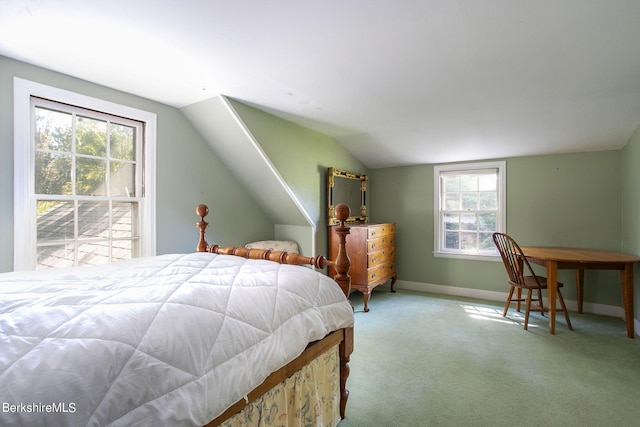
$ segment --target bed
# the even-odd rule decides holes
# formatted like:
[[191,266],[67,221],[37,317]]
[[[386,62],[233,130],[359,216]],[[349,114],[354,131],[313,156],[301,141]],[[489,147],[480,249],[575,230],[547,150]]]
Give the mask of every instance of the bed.
[[[200,239],[195,253],[166,255],[122,261],[104,266],[0,274],[0,425],[112,426],[154,425],[185,426],[294,425],[336,425],[345,415],[350,354],[353,350],[353,309],[349,301],[349,264],[345,243],[349,228],[342,223],[342,251],[335,260],[267,250],[209,245],[205,239],[207,207],[198,205]],[[318,270],[332,265],[339,274],[332,280]],[[342,214],[348,215],[348,206],[341,206]]]

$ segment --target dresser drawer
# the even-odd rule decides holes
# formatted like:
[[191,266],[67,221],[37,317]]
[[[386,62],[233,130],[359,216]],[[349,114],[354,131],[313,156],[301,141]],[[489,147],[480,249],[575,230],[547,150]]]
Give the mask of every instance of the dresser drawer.
[[367,279],[369,284],[372,284],[376,282],[383,282],[387,280],[394,275],[395,271],[395,261],[389,261],[375,267],[368,269],[368,275]]
[[368,253],[368,262],[367,264],[369,268],[373,267],[386,262],[395,260],[395,246],[388,246],[388,247],[372,252]]
[[368,232],[367,238],[370,239],[376,238],[392,234],[395,234],[395,223],[386,223],[384,224],[369,225],[367,228]]
[[367,251],[370,252],[383,249],[383,248],[391,246],[395,246],[395,234],[392,234],[384,236],[367,240]]

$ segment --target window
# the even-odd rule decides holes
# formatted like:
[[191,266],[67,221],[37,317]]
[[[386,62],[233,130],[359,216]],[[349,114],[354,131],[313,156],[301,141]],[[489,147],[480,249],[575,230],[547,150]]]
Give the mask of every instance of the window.
[[505,226],[506,167],[505,162],[461,164],[434,167],[435,221],[435,255],[476,256],[495,256],[497,252],[492,240],[492,234],[497,231],[503,231]]
[[14,82],[15,118],[14,269],[38,269],[102,264],[118,260],[155,254],[154,176],[155,148],[155,115],[115,104],[37,84],[16,78]]

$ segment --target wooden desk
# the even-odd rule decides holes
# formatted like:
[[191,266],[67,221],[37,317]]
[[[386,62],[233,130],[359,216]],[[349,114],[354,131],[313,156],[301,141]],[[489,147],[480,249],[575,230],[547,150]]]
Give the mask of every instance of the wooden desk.
[[547,275],[549,318],[549,330],[550,334],[555,334],[555,323],[558,269],[576,269],[576,277],[578,305],[579,312],[582,312],[582,290],[584,273],[584,269],[620,270],[624,312],[628,338],[634,338],[634,326],[633,289],[634,285],[633,274],[633,264],[640,261],[640,257],[628,254],[599,250],[576,248],[548,247],[522,247],[524,254],[530,262],[541,265],[546,267]]

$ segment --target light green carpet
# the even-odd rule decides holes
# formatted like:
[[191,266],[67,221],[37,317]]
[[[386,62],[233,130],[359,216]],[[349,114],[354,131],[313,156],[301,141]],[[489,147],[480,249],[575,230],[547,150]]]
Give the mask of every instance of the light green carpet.
[[348,381],[350,392],[346,416],[338,427],[420,426],[640,426],[640,338],[628,339],[623,319],[570,312],[574,331],[569,331],[561,314],[557,316],[556,335],[548,334],[548,320],[537,313],[531,314],[528,332],[523,330],[523,316],[512,308],[506,318],[502,317],[503,304],[495,302],[452,297],[401,290],[392,294],[384,287],[375,291],[369,303],[370,313],[362,312],[362,295],[353,292],[351,299],[355,309],[355,349],[351,359],[351,374]]

